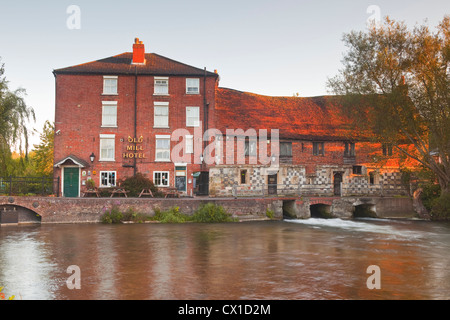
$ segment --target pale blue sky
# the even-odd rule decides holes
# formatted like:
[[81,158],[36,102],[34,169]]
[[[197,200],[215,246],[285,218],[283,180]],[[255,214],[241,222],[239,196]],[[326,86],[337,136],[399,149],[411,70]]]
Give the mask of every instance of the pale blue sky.
[[[323,1],[301,0],[229,0],[225,1],[205,0],[159,0],[135,1],[74,0],[4,1],[0,3],[0,53],[11,88],[24,87],[28,94],[26,101],[37,112],[37,122],[32,125],[40,131],[45,120],[54,120],[54,78],[51,70],[107,57],[131,50],[134,38],[138,37],[144,42],[147,52],[153,52],[201,68],[205,67],[211,71],[217,69],[221,77],[220,86],[262,94],[291,96],[298,91],[301,96],[327,95],[326,79],[335,75],[341,66],[341,59],[345,48],[342,43],[342,34],[353,30],[363,30],[371,13],[366,12],[370,5],[378,5],[382,17],[389,15],[392,19],[405,21],[409,26],[424,23],[425,18],[433,28],[446,14],[450,14],[450,0],[397,0],[385,1],[365,0]],[[69,5],[78,5],[81,11],[81,28],[77,30],[68,30],[66,22],[70,15],[65,12]],[[40,141],[36,136],[33,143]]]

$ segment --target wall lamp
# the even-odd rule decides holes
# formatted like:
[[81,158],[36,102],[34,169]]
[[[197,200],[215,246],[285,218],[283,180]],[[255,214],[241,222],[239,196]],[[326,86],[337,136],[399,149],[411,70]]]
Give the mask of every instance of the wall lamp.
[[95,154],[92,152],[90,156],[90,160],[92,164],[93,163],[95,158]]

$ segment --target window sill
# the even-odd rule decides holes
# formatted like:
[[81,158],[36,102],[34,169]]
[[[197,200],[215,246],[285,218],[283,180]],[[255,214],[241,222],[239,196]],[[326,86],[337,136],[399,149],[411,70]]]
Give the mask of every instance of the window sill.
[[103,93],[100,95],[105,96],[117,96],[120,94],[116,93]]
[[116,125],[102,125],[101,128],[118,128],[118,126]]
[[154,93],[153,96],[164,96],[168,97],[171,95],[169,94],[162,94]]
[[115,162],[115,159],[100,159],[97,161],[102,162]]
[[170,127],[168,126],[153,126],[154,129],[170,129]]
[[155,162],[171,162],[171,160],[169,159],[165,159],[163,160],[159,159],[155,159]]

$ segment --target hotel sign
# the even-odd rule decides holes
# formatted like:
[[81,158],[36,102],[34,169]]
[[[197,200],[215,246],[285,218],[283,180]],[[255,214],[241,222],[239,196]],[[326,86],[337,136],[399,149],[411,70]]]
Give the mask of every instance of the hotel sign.
[[142,144],[144,139],[142,135],[138,138],[129,136],[127,140],[128,141],[128,145],[126,147],[126,152],[123,153],[123,158],[126,159],[134,159],[132,158],[141,159],[145,159],[144,147]]

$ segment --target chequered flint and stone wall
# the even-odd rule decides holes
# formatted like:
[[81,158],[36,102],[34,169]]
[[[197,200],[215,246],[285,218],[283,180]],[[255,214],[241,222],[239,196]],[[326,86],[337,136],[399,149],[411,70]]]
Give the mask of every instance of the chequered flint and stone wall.
[[[407,195],[408,193],[401,180],[401,172],[394,169],[364,168],[362,174],[353,174],[352,167],[346,167],[330,165],[317,166],[315,174],[306,174],[305,166],[292,165],[280,166],[277,175],[277,195],[315,196],[334,196],[334,173],[341,172],[343,177],[342,186],[342,196],[362,195],[377,196]],[[234,196],[236,192],[238,196],[261,196],[264,189],[267,196],[268,181],[267,178],[268,169],[262,166],[243,166],[219,166],[210,168],[210,196],[215,197],[225,197]],[[247,170],[246,184],[241,184],[241,170]],[[374,173],[374,179],[372,184],[368,175],[372,170]],[[270,174],[275,173],[271,170]]]

